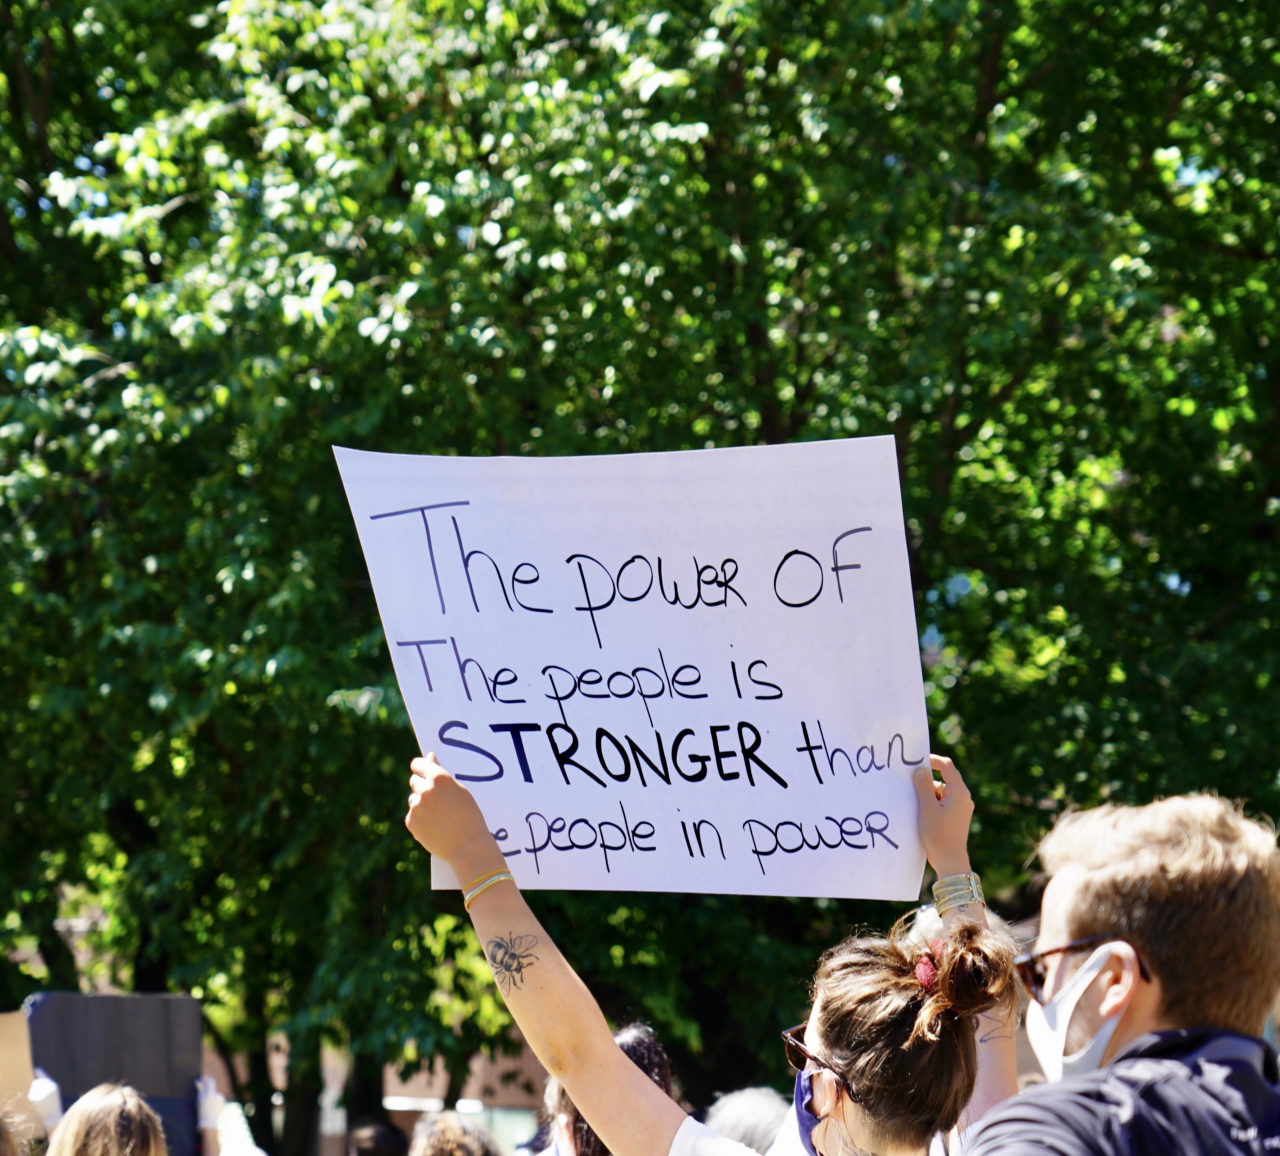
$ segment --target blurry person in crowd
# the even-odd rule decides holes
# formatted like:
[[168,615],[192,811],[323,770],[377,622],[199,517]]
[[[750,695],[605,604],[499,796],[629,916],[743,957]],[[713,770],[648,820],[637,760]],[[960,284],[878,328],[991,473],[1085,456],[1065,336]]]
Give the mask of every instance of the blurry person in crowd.
[[707,1111],[704,1122],[712,1131],[737,1141],[763,1155],[773,1143],[789,1113],[791,1102],[774,1088],[766,1086],[744,1088],[718,1096]]
[[[607,1149],[575,1106],[560,1082],[549,1076],[544,1093],[544,1106],[549,1132],[549,1150],[559,1156],[610,1156]],[[632,1023],[614,1033],[614,1039],[620,1048],[649,1079],[669,1096],[673,1096],[673,1083],[669,1060],[665,1051],[650,1028],[642,1023]]]
[[495,1141],[479,1123],[453,1111],[421,1115],[416,1125],[410,1145],[409,1156],[502,1156]]
[[127,1085],[103,1083],[87,1091],[71,1105],[54,1129],[50,1137],[47,1156],[169,1156],[160,1118],[136,1089]]
[[401,1129],[386,1121],[375,1121],[361,1122],[349,1131],[347,1148],[348,1156],[407,1156],[409,1149],[409,1139]]

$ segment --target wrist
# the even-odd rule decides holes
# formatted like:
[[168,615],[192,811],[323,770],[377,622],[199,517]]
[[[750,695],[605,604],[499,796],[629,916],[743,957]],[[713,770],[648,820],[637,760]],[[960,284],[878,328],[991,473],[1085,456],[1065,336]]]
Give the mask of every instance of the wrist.
[[972,870],[969,857],[966,852],[953,855],[939,856],[936,860],[930,856],[930,865],[934,868],[936,875],[939,880],[955,876],[969,874]]
[[985,901],[980,878],[976,873],[968,872],[951,875],[942,876],[933,884],[932,892],[936,909],[939,916],[945,917],[948,912],[976,905],[979,910],[984,906]]
[[463,886],[463,908],[470,916],[474,903],[496,888],[508,883],[514,884],[514,879],[510,870],[505,868],[489,872]]
[[509,869],[495,844],[491,853],[477,854],[462,856],[450,862],[459,880],[459,885],[464,893],[486,878]]

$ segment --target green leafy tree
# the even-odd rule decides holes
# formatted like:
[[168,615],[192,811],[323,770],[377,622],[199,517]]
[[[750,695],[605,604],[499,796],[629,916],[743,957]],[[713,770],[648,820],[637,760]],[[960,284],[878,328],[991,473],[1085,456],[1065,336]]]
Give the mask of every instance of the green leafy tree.
[[[1277,809],[1274,595],[1280,498],[1277,390],[1277,43],[1262,6],[1173,0],[762,5],[504,4],[249,0],[175,8],[136,1],[105,6],[0,3],[0,260],[0,525],[5,824],[6,997],[80,978],[53,918],[76,908],[102,912],[96,942],[126,987],[201,991],[220,1047],[247,1051],[264,1146],[268,1038],[282,1028],[292,1040],[284,1153],[304,1152],[313,1125],[320,1040],[343,1040],[359,1059],[353,1103],[386,1058],[445,1056],[454,1074],[507,1027],[455,898],[427,892],[421,859],[394,827],[410,741],[329,446],[435,453],[548,454],[680,449],[893,432],[897,441],[935,745],[958,755],[980,797],[976,857],[993,886],[1016,898],[1030,841],[1059,807],[1208,786]],[[786,901],[547,895],[538,908],[616,1018],[644,1016],[669,1040],[690,1097],[778,1075],[772,1031],[801,1017],[813,955],[856,919],[887,923],[883,908]]]

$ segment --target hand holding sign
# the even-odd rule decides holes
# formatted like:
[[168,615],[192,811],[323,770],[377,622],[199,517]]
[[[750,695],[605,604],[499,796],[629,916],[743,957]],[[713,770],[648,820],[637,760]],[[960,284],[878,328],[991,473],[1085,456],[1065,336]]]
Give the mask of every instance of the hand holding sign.
[[411,761],[409,809],[405,817],[405,825],[418,843],[431,854],[442,858],[453,866],[461,878],[470,879],[503,866],[502,857],[474,798],[438,761],[432,752]]
[[[918,828],[929,862],[940,877],[963,874],[970,870],[967,840],[974,809],[972,797],[953,761],[946,757],[931,753],[929,765],[915,768],[913,778],[919,800],[920,814]],[[939,771],[942,780],[939,784],[933,779],[933,770]]]
[[[423,750],[440,750],[458,781],[471,786],[497,844],[522,886],[908,898],[916,896],[924,857],[916,835],[912,768],[926,764],[928,744],[918,647],[892,439],[874,438],[801,445],[596,458],[492,459],[409,457],[336,450],[404,699]],[[438,860],[432,878],[437,887],[458,883]]]

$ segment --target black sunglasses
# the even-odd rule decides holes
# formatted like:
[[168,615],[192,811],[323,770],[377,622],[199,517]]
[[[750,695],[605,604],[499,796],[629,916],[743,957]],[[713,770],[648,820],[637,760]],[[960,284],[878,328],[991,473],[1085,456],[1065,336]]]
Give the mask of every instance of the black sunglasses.
[[807,1023],[803,1022],[781,1033],[786,1058],[791,1067],[798,1073],[804,1073],[809,1061],[830,1072],[835,1078],[840,1086],[853,1102],[859,1102],[859,1098],[846,1078],[833,1066],[827,1061],[816,1055],[807,1048],[803,1041]]
[[[1077,952],[1102,943],[1117,941],[1117,936],[1095,935],[1071,941],[1063,945],[1037,952],[1020,954],[1013,961],[1020,979],[1033,999],[1040,1004],[1044,1004],[1044,988],[1047,978],[1046,958],[1052,955]],[[1145,964],[1139,955],[1138,960],[1140,974],[1145,981],[1151,979]]]

